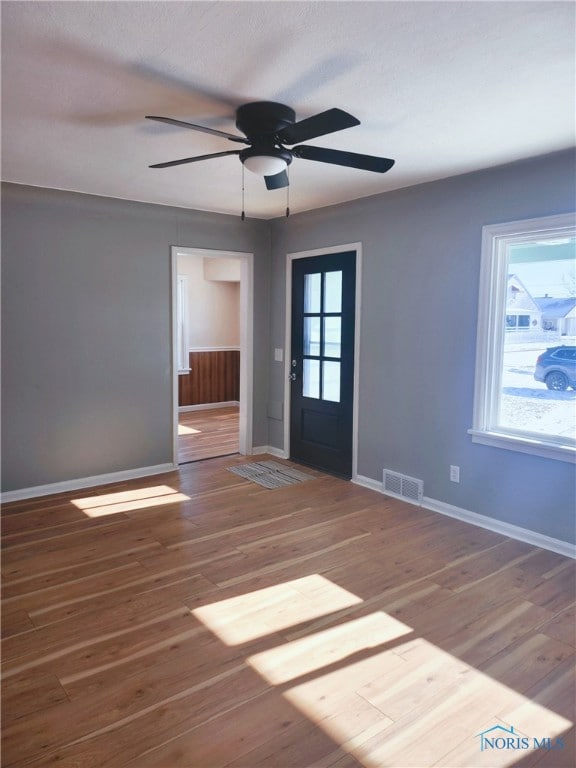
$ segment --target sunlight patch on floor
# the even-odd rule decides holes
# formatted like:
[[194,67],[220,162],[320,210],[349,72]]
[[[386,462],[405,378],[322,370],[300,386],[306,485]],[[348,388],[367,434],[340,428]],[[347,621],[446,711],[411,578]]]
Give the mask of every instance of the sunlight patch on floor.
[[72,500],[70,502],[90,517],[98,517],[143,509],[190,500],[189,496],[185,495],[166,485],[157,486],[109,494],[96,495]]
[[376,612],[370,615],[346,621],[328,629],[320,631],[247,658],[248,663],[273,685],[279,685],[313,673],[315,675],[325,667],[347,667],[354,662],[354,658],[367,652],[372,656],[378,653],[378,648],[412,632],[411,628],[396,619],[381,612]]
[[[572,722],[416,634],[413,628],[380,610],[353,619],[335,612],[364,603],[360,598],[320,575],[316,574],[194,609],[193,614],[228,645],[242,644],[290,628],[305,629],[305,622],[334,614],[334,625],[291,640],[247,657],[245,662],[345,751],[366,768],[413,768],[419,766],[494,768],[511,768],[528,753],[513,749],[481,749],[480,733],[496,726],[528,739],[532,751],[535,739],[556,739],[572,726]],[[569,670],[553,684],[569,686]]]
[[318,574],[309,576],[252,592],[195,609],[192,613],[222,640],[226,645],[237,645],[293,626],[298,623],[309,621],[362,602],[360,598]]
[[178,424],[178,435],[200,434],[202,431],[182,424]]
[[[378,651],[377,642],[373,654],[355,661],[353,653],[346,656],[342,649],[362,645],[357,622],[350,622],[325,632],[320,642],[315,636],[303,639],[298,649],[282,646],[248,660],[273,685],[289,680],[316,665],[318,672],[284,691],[287,699],[367,768],[412,768],[416,765],[439,766],[472,766],[480,768],[511,768],[523,753],[513,749],[481,751],[479,733],[497,724],[512,725],[517,735],[529,737],[531,748],[533,737],[554,739],[573,725],[570,721],[462,661],[420,637]],[[387,635],[386,615],[381,613],[372,642]],[[327,658],[341,657],[343,662],[326,672],[321,671]],[[361,637],[369,638],[367,625]],[[379,625],[385,634],[377,634]],[[346,629],[352,631],[346,640]]]

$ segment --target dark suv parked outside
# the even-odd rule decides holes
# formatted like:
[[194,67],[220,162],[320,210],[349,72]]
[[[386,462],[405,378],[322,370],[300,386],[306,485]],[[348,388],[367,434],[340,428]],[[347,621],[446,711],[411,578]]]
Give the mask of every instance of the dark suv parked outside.
[[576,389],[576,346],[567,346],[563,345],[549,348],[537,358],[534,379],[537,381],[544,382],[549,390],[563,391],[570,387]]

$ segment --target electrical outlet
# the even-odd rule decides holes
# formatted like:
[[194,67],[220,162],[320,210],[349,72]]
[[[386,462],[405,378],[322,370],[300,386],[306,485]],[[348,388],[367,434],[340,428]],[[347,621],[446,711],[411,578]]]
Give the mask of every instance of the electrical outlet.
[[450,465],[450,481],[457,483],[461,482],[460,481],[460,467],[455,465]]

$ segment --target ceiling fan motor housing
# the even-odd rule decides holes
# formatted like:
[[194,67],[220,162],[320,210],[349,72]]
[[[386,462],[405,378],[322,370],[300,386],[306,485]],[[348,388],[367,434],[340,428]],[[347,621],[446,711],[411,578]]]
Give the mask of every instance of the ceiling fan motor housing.
[[[257,173],[265,175],[279,173],[291,163],[293,158],[291,151],[281,146],[279,132],[286,127],[294,124],[295,118],[294,110],[282,104],[271,102],[253,102],[238,107],[236,114],[236,127],[245,134],[252,145],[239,153],[240,160],[244,165],[248,159],[246,167]],[[274,161],[267,163],[263,158],[274,158]]]
[[278,141],[277,134],[283,129],[295,123],[295,111],[291,108],[280,103],[263,101],[264,102],[254,102],[243,105],[238,108],[236,114],[236,127],[247,136],[251,143],[273,144]]

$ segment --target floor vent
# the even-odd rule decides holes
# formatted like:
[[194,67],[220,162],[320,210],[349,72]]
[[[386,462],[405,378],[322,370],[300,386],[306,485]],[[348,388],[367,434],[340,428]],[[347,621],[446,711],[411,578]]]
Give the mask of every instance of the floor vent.
[[391,496],[403,499],[420,504],[423,497],[423,481],[389,470],[383,469],[383,492]]

